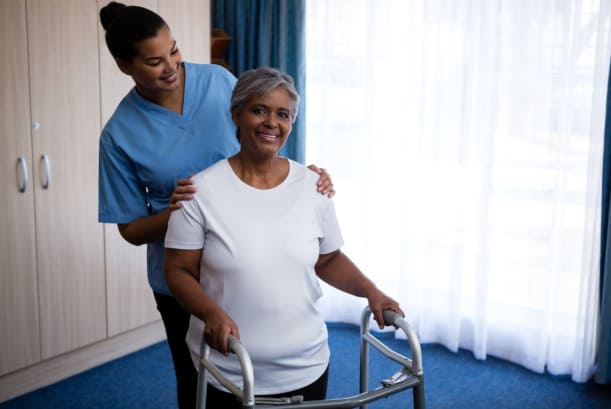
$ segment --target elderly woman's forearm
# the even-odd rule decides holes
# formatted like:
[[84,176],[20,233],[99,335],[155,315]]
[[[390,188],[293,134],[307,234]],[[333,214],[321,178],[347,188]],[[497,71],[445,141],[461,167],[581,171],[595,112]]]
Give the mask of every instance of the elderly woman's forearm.
[[340,290],[355,296],[367,298],[372,291],[378,289],[374,284],[341,250],[333,253],[325,255],[321,255],[315,269],[318,276],[324,281],[330,285]]

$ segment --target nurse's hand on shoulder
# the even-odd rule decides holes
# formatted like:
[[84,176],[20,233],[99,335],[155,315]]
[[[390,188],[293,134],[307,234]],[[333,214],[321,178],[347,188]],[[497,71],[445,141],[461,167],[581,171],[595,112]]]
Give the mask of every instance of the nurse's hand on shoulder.
[[327,195],[330,199],[334,196],[336,192],[333,188],[333,184],[330,176],[327,171],[323,168],[319,168],[314,164],[308,166],[309,169],[319,174],[319,178],[317,184],[317,191],[324,195]]
[[203,335],[206,342],[210,347],[217,350],[224,355],[229,355],[228,342],[228,336],[231,335],[238,339],[240,338],[237,324],[233,320],[222,308],[217,308],[207,313],[203,320],[205,324],[204,333]]
[[171,195],[169,201],[169,209],[172,211],[181,208],[180,201],[188,201],[193,198],[193,194],[196,190],[193,184],[192,178],[193,174],[191,174],[188,178],[178,179],[177,184],[175,189]]

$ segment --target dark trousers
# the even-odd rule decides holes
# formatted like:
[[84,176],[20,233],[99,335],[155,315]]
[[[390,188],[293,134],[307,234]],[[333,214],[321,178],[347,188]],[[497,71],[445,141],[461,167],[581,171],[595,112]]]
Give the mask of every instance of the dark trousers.
[[179,409],[195,409],[196,405],[197,377],[197,372],[193,364],[188,347],[185,340],[189,325],[190,314],[180,306],[174,297],[157,293],[153,293],[166,331],[167,339],[173,361],[176,379],[178,405]]
[[[324,400],[326,397],[328,378],[328,373],[329,369],[327,368],[321,377],[308,386],[296,390],[274,395],[264,395],[267,397],[289,397],[298,395],[302,395],[306,401],[315,400]],[[220,390],[209,384],[207,390],[206,409],[241,409],[242,405],[241,404],[234,395]]]

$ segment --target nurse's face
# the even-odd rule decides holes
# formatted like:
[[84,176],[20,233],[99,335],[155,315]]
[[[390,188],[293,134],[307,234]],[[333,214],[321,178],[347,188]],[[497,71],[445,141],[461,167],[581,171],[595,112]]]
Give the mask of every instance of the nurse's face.
[[119,62],[119,66],[122,71],[133,78],[139,93],[146,98],[155,100],[157,95],[161,93],[175,91],[181,87],[181,71],[182,57],[170,30],[166,27],[162,27],[159,31],[156,36],[142,41],[137,44],[138,49],[138,53],[130,63]]

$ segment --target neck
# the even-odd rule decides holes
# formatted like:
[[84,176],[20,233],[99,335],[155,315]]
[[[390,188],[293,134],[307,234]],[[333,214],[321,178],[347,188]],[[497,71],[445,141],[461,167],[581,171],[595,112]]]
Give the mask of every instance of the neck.
[[260,189],[270,189],[275,187],[282,183],[287,177],[289,169],[288,159],[276,156],[270,159],[266,159],[261,161],[255,161],[247,157],[240,153],[228,159],[235,174],[245,183],[253,187]]
[[138,93],[145,99],[167,109],[175,112],[182,116],[185,87],[185,73],[184,66],[181,65],[179,69],[179,80],[180,86],[176,89],[172,91],[165,91],[154,93],[147,93],[137,88]]

